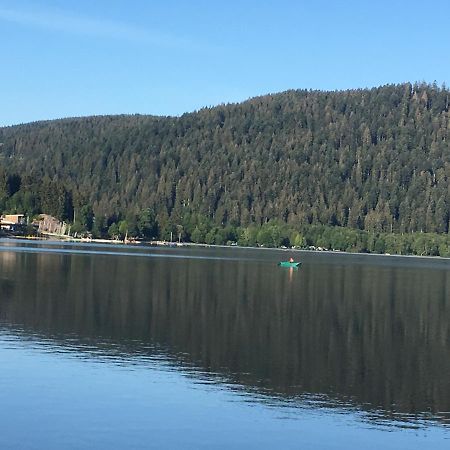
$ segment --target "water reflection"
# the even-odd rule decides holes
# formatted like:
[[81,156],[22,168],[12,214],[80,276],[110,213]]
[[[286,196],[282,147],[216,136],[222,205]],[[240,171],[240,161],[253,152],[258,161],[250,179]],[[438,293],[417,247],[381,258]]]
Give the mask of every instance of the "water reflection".
[[[428,270],[412,265],[405,267],[399,262],[389,266],[352,263],[351,257],[342,258],[338,264],[311,259],[298,271],[280,270],[271,262],[245,256],[242,260],[216,259],[137,258],[125,255],[121,257],[17,252],[0,252],[0,319],[6,329],[21,341],[27,339],[47,346],[50,341],[50,351],[73,351],[74,355],[128,365],[137,364],[166,363],[175,370],[182,370],[200,382],[225,383],[249,396],[249,401],[282,402],[289,406],[356,408],[365,410],[364,419],[372,423],[420,426],[422,420],[433,419],[450,423],[450,354],[450,271],[443,269]],[[208,253],[215,258],[221,256],[220,252]]]

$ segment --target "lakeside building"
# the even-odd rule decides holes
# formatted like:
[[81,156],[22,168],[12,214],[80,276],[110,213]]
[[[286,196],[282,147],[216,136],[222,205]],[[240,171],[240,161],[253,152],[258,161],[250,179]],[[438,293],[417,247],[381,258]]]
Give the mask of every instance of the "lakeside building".
[[50,215],[46,214],[40,214],[31,224],[37,228],[38,233],[49,234],[64,235],[69,234],[70,228],[65,222],[62,222],[58,219]]
[[24,225],[26,225],[26,218],[24,214],[7,214],[0,216],[0,229],[7,231],[17,231],[23,228]]

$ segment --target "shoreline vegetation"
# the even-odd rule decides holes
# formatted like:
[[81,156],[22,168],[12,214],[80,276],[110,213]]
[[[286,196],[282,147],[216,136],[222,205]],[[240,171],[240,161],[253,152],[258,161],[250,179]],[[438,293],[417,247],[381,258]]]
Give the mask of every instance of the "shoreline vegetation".
[[441,235],[433,233],[413,233],[401,235],[392,233],[371,233],[366,231],[324,226],[304,226],[300,231],[291,229],[287,225],[270,221],[263,226],[239,227],[235,228],[230,226],[222,228],[214,227],[207,232],[202,234],[198,228],[188,231],[178,225],[176,240],[173,232],[170,233],[169,239],[156,235],[149,237],[139,235],[138,230],[130,233],[122,224],[123,234],[119,233],[114,236],[100,236],[85,232],[78,235],[65,235],[54,233],[26,233],[31,227],[24,228],[23,233],[0,233],[0,237],[6,237],[29,240],[44,240],[100,244],[148,245],[153,246],[184,247],[194,246],[209,247],[233,247],[255,249],[274,249],[290,251],[311,251],[329,253],[341,253],[386,256],[403,256],[429,258],[450,258],[450,239],[448,235]]

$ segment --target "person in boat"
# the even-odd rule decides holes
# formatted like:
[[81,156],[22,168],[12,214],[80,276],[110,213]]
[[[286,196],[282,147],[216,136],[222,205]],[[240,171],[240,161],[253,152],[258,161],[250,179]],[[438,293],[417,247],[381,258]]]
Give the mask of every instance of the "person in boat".
[[294,260],[291,256],[289,259],[290,264],[291,263],[295,262],[294,261]]

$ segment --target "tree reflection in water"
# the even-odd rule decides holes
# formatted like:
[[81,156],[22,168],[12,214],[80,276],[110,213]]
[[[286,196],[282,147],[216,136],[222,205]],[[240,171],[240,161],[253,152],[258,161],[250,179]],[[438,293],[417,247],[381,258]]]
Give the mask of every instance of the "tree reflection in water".
[[[6,326],[22,326],[25,333],[38,333],[63,344],[68,335],[104,347],[106,342],[117,344],[123,353],[136,354],[160,348],[184,365],[188,364],[250,389],[289,399],[310,395],[324,395],[328,398],[347,402],[392,417],[450,411],[450,274],[449,270],[406,267],[399,263],[388,266],[352,263],[352,255],[339,264],[315,263],[313,259],[299,270],[281,270],[261,261],[184,260],[102,256],[14,253],[0,253],[0,319]],[[441,415],[441,420],[449,421],[448,413]]]

